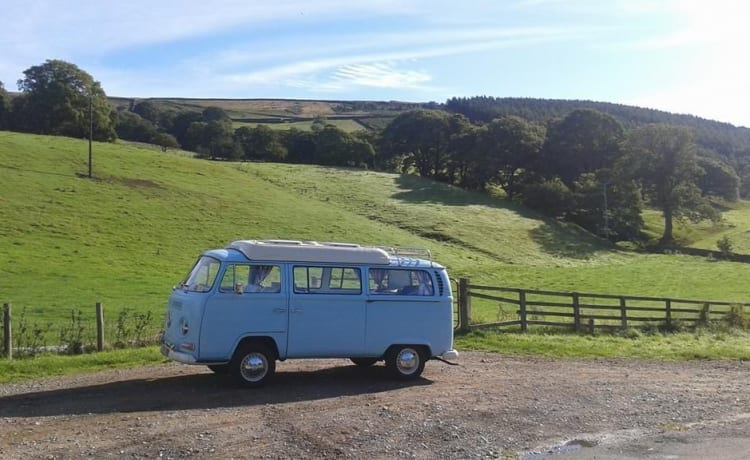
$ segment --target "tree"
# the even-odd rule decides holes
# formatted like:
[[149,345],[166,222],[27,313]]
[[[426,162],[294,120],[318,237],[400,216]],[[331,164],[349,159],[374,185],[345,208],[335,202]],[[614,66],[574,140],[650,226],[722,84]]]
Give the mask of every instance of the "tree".
[[279,136],[276,132],[266,125],[259,125],[255,127],[244,126],[237,129],[233,135],[234,140],[243,153],[242,157],[249,160],[276,161],[282,161],[286,155],[286,150],[280,141]]
[[575,198],[573,194],[566,184],[556,177],[554,178],[528,184],[522,189],[522,202],[527,206],[551,217],[563,217],[569,213],[575,206]]
[[699,157],[697,160],[699,167],[703,170],[703,174],[699,178],[698,185],[704,196],[715,196],[723,198],[731,202],[737,201],[739,197],[740,183],[740,179],[735,170],[730,166],[718,159],[707,157]]
[[223,122],[231,122],[231,118],[223,108],[211,106],[204,109],[202,113],[203,121],[208,122],[214,121]]
[[194,150],[188,145],[189,141],[187,138],[189,129],[192,123],[198,122],[202,122],[203,118],[201,114],[196,112],[185,111],[176,115],[172,121],[172,127],[168,132],[174,136],[183,148],[190,150]]
[[160,111],[158,107],[152,101],[146,100],[136,103],[133,107],[132,112],[137,114],[144,119],[149,121],[155,125],[155,126],[159,124],[160,118]]
[[89,109],[91,104],[93,122],[94,140],[111,141],[116,138],[114,123],[116,115],[99,83],[93,79],[90,75],[73,64],[59,60],[47,60],[44,64],[31,67],[24,71],[25,78],[18,81],[18,86],[22,94],[14,99],[13,109],[16,125],[19,130],[45,134],[53,134],[74,137],[89,137]]
[[611,174],[606,170],[601,170],[597,173],[585,173],[580,175],[573,188],[573,198],[575,203],[567,216],[569,220],[592,232],[614,241],[623,240],[633,240],[639,237],[643,224],[643,220],[641,216],[642,207],[642,201],[639,189],[634,181]]
[[421,176],[446,180],[449,157],[449,141],[456,127],[461,125],[451,117],[464,118],[460,115],[452,115],[442,111],[415,110],[398,115],[385,129],[382,136],[387,158],[400,160],[403,170],[407,170],[413,166]]
[[610,167],[620,155],[620,144],[624,137],[623,127],[613,117],[591,109],[580,109],[573,111],[560,121],[552,123],[548,130],[545,144],[542,153],[542,168],[547,177],[558,176],[570,187],[582,173],[594,172],[600,169]]
[[116,133],[118,137],[125,140],[148,143],[152,141],[157,132],[155,128],[151,122],[143,118],[136,113],[125,110],[117,111]]
[[287,153],[287,160],[292,163],[309,164],[316,164],[316,152],[317,150],[316,137],[312,132],[299,130],[296,127],[286,131],[282,135],[282,142],[286,149]]
[[486,161],[484,166],[493,181],[497,183],[506,193],[509,199],[512,199],[519,189],[519,180],[532,164],[536,163],[545,138],[544,128],[517,117],[511,116],[493,120],[487,127],[483,134],[481,143],[486,153]]
[[717,215],[706,199],[702,197],[697,182],[701,172],[694,153],[695,149],[691,132],[686,128],[667,125],[647,125],[629,132],[626,144],[627,153],[621,164],[620,171],[627,172],[640,183],[644,197],[653,205],[662,211],[664,219],[664,232],[660,241],[661,246],[670,246],[674,244],[673,229],[673,218],[688,218],[693,221],[697,221],[708,218],[714,219]]
[[315,133],[317,149],[316,150],[317,154],[316,163],[324,165],[360,167],[371,161],[374,154],[374,150],[370,144],[357,138],[333,125],[326,125],[324,128]]

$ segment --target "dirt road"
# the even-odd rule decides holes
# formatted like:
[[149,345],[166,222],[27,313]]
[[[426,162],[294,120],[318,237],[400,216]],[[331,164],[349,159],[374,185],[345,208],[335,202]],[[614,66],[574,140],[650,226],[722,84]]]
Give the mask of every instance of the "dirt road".
[[228,378],[214,375],[205,368],[171,364],[0,386],[0,459],[140,458],[526,458],[704,458],[699,448],[720,444],[725,449],[713,458],[748,458],[750,443],[745,434],[750,426],[750,362],[715,362],[666,363],[631,360],[561,360],[466,352],[461,355],[461,367],[452,367],[436,362],[428,363],[422,379],[407,384],[389,380],[382,365],[360,370],[345,360],[314,360],[279,363],[274,384],[261,390],[237,389]]

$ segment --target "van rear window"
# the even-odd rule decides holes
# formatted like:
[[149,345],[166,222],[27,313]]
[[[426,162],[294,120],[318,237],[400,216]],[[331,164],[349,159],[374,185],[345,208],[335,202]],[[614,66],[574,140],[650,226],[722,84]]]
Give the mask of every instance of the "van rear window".
[[425,296],[434,296],[433,282],[429,272],[422,270],[390,269],[375,269],[371,268],[369,271],[369,288],[371,293],[377,295],[402,295]]

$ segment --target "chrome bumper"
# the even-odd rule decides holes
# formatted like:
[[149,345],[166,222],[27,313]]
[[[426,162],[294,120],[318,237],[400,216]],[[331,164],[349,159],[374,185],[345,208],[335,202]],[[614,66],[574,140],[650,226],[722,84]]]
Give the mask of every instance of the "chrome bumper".
[[175,351],[172,347],[163,342],[160,348],[161,354],[168,358],[173,360],[179,362],[186,364],[196,364],[196,358],[189,354]]
[[455,350],[449,350],[440,355],[440,358],[446,361],[457,361],[459,357],[459,353]]

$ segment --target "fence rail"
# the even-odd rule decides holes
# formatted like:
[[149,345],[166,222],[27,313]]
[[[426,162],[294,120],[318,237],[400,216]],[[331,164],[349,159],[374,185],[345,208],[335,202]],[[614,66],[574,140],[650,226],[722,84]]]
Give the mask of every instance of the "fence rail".
[[[457,315],[458,319],[457,331],[465,332],[477,329],[519,327],[521,332],[527,332],[530,325],[573,328],[576,332],[591,331],[597,328],[608,329],[623,329],[660,323],[672,328],[678,323],[693,325],[724,319],[737,307],[744,314],[750,302],[736,302],[639,296],[536,290],[471,284],[468,279],[463,278],[458,281]],[[494,321],[472,321],[472,299],[482,302],[485,311],[493,307],[498,310],[498,319]]]

